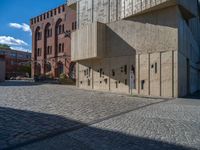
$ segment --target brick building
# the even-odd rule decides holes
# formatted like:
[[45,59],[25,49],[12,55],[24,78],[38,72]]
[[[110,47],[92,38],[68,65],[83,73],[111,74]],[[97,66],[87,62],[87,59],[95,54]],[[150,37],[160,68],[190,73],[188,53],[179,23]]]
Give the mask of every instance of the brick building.
[[77,86],[81,88],[110,91],[149,96],[174,97],[181,97],[195,92],[200,90],[200,26],[200,18],[198,0],[69,0],[67,5],[77,11],[77,23],[78,29],[72,33],[72,61],[77,62]]
[[5,56],[4,55],[0,55],[0,82],[4,81],[5,79]]
[[74,63],[71,63],[71,31],[76,30],[76,15],[75,11],[67,7],[67,5],[63,5],[51,10],[31,19],[30,25],[32,30],[32,57],[33,61],[32,66],[32,78],[36,75],[49,75],[53,77],[59,77],[61,73],[65,73],[69,78],[75,78],[75,67]]
[[17,51],[19,50],[5,49],[1,48],[0,51],[0,55],[4,55],[5,56],[6,70],[6,79],[10,79],[10,77],[25,76],[26,73],[31,73],[31,70],[26,72],[23,71],[23,68],[26,66],[30,66],[31,62],[31,53],[29,52]]

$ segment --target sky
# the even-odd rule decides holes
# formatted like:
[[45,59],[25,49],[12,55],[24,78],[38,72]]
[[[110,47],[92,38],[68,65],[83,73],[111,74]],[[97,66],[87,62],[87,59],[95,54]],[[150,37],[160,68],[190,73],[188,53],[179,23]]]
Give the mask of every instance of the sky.
[[31,38],[32,38],[32,34],[29,26],[30,22],[30,19],[43,13],[56,7],[65,3],[66,3],[66,0],[0,0],[0,44],[5,44],[9,45],[13,49],[15,49],[25,51],[31,51],[32,47]]

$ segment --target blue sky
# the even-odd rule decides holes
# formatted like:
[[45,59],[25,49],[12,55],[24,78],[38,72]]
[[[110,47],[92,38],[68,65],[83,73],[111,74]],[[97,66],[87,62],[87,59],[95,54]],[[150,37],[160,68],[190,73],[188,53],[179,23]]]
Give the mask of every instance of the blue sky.
[[0,0],[0,43],[3,44],[7,44],[11,46],[12,48],[22,50],[31,50],[32,46],[31,39],[31,34],[29,26],[30,20],[31,17],[37,16],[47,11],[65,3],[66,3],[66,0]]

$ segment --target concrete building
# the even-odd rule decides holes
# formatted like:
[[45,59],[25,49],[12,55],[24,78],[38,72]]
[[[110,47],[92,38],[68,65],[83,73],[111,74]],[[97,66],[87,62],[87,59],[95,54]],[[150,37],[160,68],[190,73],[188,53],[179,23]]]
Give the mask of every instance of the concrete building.
[[70,77],[75,78],[74,72],[75,64],[71,62],[71,40],[70,35],[72,31],[76,29],[76,12],[65,5],[63,5],[44,13],[31,19],[31,23],[32,35],[32,57],[33,61],[32,68],[32,78],[36,75],[49,75],[53,77],[59,77],[63,73]]
[[124,93],[148,96],[175,97],[181,97],[195,92],[200,89],[200,53],[199,49],[200,45],[200,28],[198,0],[106,0],[68,0],[68,6],[77,11],[77,20],[78,30],[72,33],[72,61],[77,62],[77,86],[81,88],[110,91]]
[[30,68],[31,62],[31,54],[30,52],[26,52],[17,50],[10,49],[0,48],[0,55],[4,55],[5,56],[6,72],[6,79],[10,79],[11,77],[24,76],[25,76],[26,73],[31,74],[31,70],[26,69],[24,71],[24,67],[25,68],[28,66],[28,68]]
[[0,55],[0,82],[6,81],[5,80],[5,56],[4,55]]

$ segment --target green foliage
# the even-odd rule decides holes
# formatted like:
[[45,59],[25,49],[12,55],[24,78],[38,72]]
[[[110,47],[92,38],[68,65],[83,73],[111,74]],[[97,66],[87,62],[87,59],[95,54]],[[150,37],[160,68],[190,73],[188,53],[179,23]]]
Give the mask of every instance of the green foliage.
[[62,73],[64,74],[60,74],[59,79],[62,81],[66,80],[67,78],[66,74]]
[[24,66],[20,66],[17,70],[18,72],[23,73],[27,73],[31,74],[31,65],[28,65]]
[[0,44],[0,48],[5,49],[11,49],[9,45],[4,44]]

